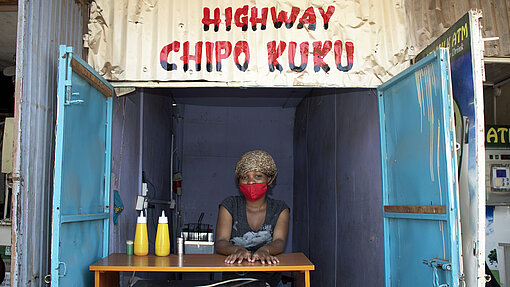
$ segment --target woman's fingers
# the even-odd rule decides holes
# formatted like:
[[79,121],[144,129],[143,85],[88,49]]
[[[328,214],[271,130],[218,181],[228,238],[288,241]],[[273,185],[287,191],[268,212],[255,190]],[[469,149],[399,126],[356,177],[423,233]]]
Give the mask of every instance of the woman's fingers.
[[276,264],[280,262],[276,256],[266,255],[262,255],[255,253],[252,257],[251,263],[257,260],[260,260],[262,264]]
[[246,252],[235,253],[230,255],[225,259],[225,263],[231,264],[234,263],[241,263],[245,260],[252,263],[258,260],[263,264],[275,264],[279,263],[278,257],[269,255],[256,253],[252,255],[250,252],[246,251]]
[[232,254],[226,257],[228,258],[225,259],[225,263],[229,263],[230,264],[235,262],[238,257],[238,255],[234,253],[235,254]]
[[277,257],[273,256],[266,256],[265,258],[261,259],[261,263],[264,264],[265,264],[266,261],[267,263],[268,264],[275,264],[279,263],[279,259],[278,261]]
[[251,253],[247,251],[243,251],[241,252],[237,252],[226,257],[228,258],[225,259],[225,263],[231,264],[234,263],[242,263],[243,260],[246,260],[252,262],[251,259]]
[[250,261],[252,257],[251,254],[251,253],[248,252],[246,253],[241,257],[239,258],[238,263],[243,263],[241,262],[245,259],[246,261]]

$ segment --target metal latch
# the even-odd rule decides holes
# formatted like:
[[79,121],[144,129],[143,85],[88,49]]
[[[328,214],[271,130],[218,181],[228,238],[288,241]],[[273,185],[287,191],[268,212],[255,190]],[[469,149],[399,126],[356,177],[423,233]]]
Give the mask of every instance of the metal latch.
[[[67,267],[65,263],[63,262],[59,262],[59,264],[57,268],[58,271],[59,269],[59,273],[58,275],[59,277],[63,277],[66,276],[67,271]],[[62,269],[61,267],[62,265]]]
[[79,93],[73,93],[71,92],[71,88],[72,87],[68,86],[66,88],[66,94],[65,98],[64,105],[79,104],[83,103],[85,101],[81,100],[72,100],[71,97],[78,97],[79,95]]
[[422,263],[433,268],[433,286],[436,287],[446,287],[450,286],[446,283],[442,284],[439,283],[439,278],[437,270],[440,269],[446,271],[450,271],[452,270],[451,263],[447,261],[442,259],[434,258],[435,259],[427,260],[423,260]]
[[442,259],[434,258],[429,261],[427,260],[423,260],[423,264],[427,265],[434,268],[440,268],[443,270],[447,271],[451,271],[451,264],[447,261]]

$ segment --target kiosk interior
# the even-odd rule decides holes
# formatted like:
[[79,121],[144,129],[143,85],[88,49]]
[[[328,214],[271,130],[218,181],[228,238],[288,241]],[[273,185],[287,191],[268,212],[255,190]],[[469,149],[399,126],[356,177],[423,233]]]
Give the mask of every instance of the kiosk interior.
[[[194,222],[204,212],[203,223],[215,224],[219,204],[225,197],[239,194],[232,174],[238,157],[247,150],[262,149],[273,155],[278,166],[278,178],[270,196],[284,200],[291,209],[291,222],[286,252],[302,252],[316,259],[314,263],[323,274],[320,282],[331,282],[335,273],[345,278],[346,274],[363,274],[371,285],[378,285],[377,280],[383,280],[383,267],[380,146],[376,91],[368,89],[303,89],[253,88],[249,89],[227,88],[184,88],[180,89],[143,89],[129,95],[114,99],[114,116],[113,126],[112,189],[118,189],[126,208],[118,226],[113,226],[110,240],[112,252],[123,252],[122,244],[134,234],[135,205],[138,168],[136,153],[140,146],[138,135],[142,136],[143,171],[149,183],[149,197],[171,200],[167,180],[170,173],[170,159],[171,133],[175,134],[174,173],[182,173],[182,194],[175,210],[180,209],[180,222]],[[154,205],[155,209],[149,209],[149,216],[155,217],[165,205]],[[154,226],[149,224],[149,234],[155,234]],[[176,217],[178,213],[167,211],[174,216],[174,224],[178,224]],[[349,258],[357,258],[355,263]]]

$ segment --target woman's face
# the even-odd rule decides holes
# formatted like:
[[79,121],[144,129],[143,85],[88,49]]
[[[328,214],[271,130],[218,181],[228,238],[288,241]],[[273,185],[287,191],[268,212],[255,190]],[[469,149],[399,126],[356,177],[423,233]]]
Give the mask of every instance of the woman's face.
[[264,183],[268,183],[269,177],[264,174],[265,173],[254,171],[250,171],[245,174],[239,178],[239,184],[253,184]]

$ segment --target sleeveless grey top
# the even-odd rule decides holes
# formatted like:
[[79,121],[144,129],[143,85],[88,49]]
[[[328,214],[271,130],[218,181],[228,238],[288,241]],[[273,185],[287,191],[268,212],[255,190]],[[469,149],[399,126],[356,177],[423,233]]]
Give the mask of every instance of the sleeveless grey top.
[[272,242],[274,229],[277,221],[282,211],[289,208],[284,201],[274,199],[267,197],[266,217],[260,229],[256,231],[252,230],[248,223],[246,215],[246,199],[242,196],[232,196],[225,199],[220,205],[225,207],[232,217],[232,229],[230,241],[232,244],[246,248],[249,252],[254,252],[259,248]]

